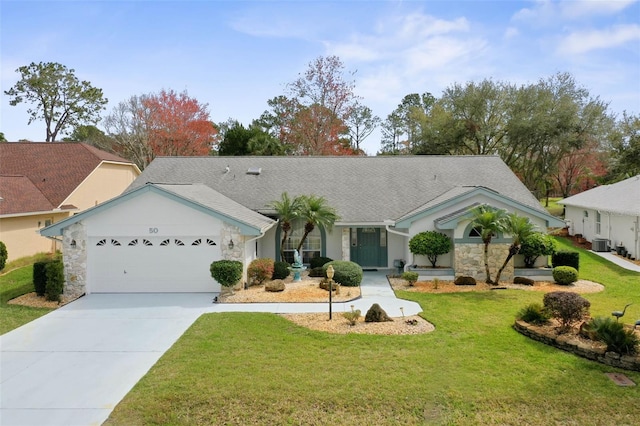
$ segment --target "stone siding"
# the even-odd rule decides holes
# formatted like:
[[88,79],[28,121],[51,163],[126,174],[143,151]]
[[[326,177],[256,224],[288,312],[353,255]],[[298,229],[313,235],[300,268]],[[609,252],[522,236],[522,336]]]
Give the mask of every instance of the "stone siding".
[[350,239],[351,229],[349,228],[344,228],[342,229],[341,238],[341,249],[342,255],[341,260],[346,261],[350,261]]
[[[87,239],[86,228],[82,222],[78,222],[65,229],[63,237],[63,257],[65,280],[63,294],[68,297],[73,299],[81,296],[86,293],[87,248]],[[75,247],[71,244],[75,240]]]
[[[486,281],[486,276],[484,262],[484,244],[456,243],[454,251],[455,255],[455,276],[470,276],[479,281]],[[508,255],[509,249],[509,244],[490,243],[489,248],[489,268],[492,279],[495,279],[498,270],[502,265]],[[501,281],[513,281],[514,273],[513,259],[507,265],[503,271],[500,278]]]
[[523,321],[516,321],[513,326],[516,331],[532,339],[568,352],[572,353],[581,357],[614,367],[629,370],[640,371],[640,356],[621,355],[614,352],[606,352],[605,348],[595,348],[590,345],[584,344],[576,339],[572,339],[570,335],[563,335],[547,334],[533,326]]

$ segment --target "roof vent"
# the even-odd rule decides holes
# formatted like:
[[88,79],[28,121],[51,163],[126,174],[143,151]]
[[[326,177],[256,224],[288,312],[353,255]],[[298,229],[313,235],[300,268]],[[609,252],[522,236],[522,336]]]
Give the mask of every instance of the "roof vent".
[[260,175],[261,173],[261,168],[257,167],[252,167],[247,170],[246,174],[253,175]]

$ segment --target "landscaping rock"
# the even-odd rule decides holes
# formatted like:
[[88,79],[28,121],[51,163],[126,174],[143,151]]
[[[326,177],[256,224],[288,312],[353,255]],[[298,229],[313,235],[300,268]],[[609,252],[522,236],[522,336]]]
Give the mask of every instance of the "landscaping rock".
[[266,283],[265,286],[265,291],[272,292],[281,292],[285,290],[285,284],[283,280],[278,279]]
[[365,316],[365,322],[382,322],[393,321],[381,307],[379,304],[375,303],[370,307]]
[[[319,283],[319,287],[324,290],[329,291],[330,286],[330,282],[328,279],[324,279]],[[340,284],[339,284],[334,281],[332,285],[331,284],[332,291],[336,292],[336,294],[339,294]]]
[[476,285],[476,279],[470,276],[457,276],[454,282],[455,285]]
[[534,284],[534,280],[525,277],[521,277],[517,276],[519,277],[514,277],[513,283],[516,284],[520,284],[524,285],[533,286]]

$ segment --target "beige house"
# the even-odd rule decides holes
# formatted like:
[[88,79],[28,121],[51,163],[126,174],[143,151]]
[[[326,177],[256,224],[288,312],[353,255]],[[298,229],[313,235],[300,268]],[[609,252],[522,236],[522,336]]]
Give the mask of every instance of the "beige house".
[[57,240],[44,237],[39,234],[40,229],[119,195],[131,184],[140,173],[138,167],[130,161],[83,143],[0,143],[0,240],[7,245],[8,261],[40,252],[48,252],[60,249],[61,245]]

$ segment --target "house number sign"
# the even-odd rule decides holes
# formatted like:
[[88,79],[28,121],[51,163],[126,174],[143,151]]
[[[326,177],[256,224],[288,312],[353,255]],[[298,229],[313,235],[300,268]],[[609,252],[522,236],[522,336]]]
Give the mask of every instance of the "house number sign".
[[157,234],[158,232],[158,228],[154,227],[150,227],[149,230],[149,234]]

